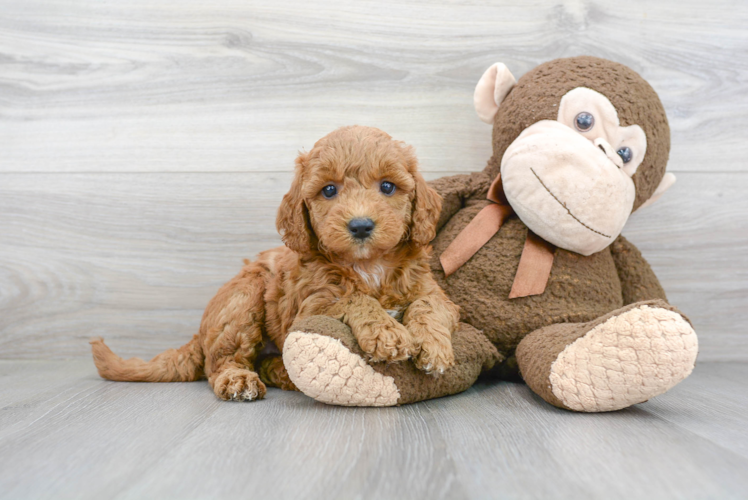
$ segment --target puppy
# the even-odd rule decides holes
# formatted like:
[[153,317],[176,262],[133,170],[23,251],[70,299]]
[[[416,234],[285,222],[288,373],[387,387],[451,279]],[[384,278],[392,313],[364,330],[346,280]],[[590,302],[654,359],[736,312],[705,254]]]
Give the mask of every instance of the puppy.
[[328,315],[349,325],[363,350],[375,361],[398,361],[413,357],[417,366],[426,372],[441,373],[454,364],[451,335],[458,322],[459,311],[435,282],[429,271],[430,240],[434,237],[442,201],[417,171],[417,161],[411,148],[375,128],[355,126],[338,129],[317,142],[311,151],[300,154],[296,161],[295,178],[279,209],[276,223],[286,246],[263,252],[217,292],[205,310],[199,332],[183,347],[166,351],[147,362],[137,358],[125,360],[115,355],[100,338],[91,340],[94,360],[100,375],[109,380],[164,382],[197,380],[206,376],[216,395],[223,400],[254,400],[264,397],[267,385],[295,390],[277,353],[257,362],[263,344],[270,340],[282,353],[285,337],[295,319],[316,315]]

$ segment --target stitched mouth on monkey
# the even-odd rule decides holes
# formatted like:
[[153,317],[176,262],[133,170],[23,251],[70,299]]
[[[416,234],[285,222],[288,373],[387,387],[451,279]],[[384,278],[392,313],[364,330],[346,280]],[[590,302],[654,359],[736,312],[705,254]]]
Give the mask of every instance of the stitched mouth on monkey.
[[585,255],[590,255],[605,248],[619,235],[631,212],[635,196],[635,187],[631,178],[606,152],[590,140],[558,121],[543,120],[525,129],[504,153],[501,165],[502,182],[507,199],[521,220],[533,231],[541,237],[559,247]]
[[611,238],[611,236],[603,233],[592,228],[588,225],[583,222],[572,213],[567,206],[566,203],[562,202],[546,185],[531,166],[530,169],[540,183],[548,192],[569,214],[569,215],[581,225],[591,231],[607,238]]

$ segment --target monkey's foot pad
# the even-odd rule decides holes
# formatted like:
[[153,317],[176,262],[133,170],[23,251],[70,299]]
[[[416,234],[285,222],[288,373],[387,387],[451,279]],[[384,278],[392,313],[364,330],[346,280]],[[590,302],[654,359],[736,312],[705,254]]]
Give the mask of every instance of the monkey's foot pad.
[[318,401],[329,404],[345,406],[392,406],[397,404],[400,395],[393,377],[382,375],[369,366],[362,357],[350,351],[340,340],[316,333],[300,331],[293,331],[286,338],[283,350],[283,361],[290,378],[299,390]]
[[598,325],[564,349],[551,366],[550,381],[552,392],[564,405],[573,410],[585,412],[597,412],[618,410],[647,400],[665,392],[687,377],[693,369],[698,349],[697,337],[689,322],[676,312],[656,307],[642,306],[624,312]]

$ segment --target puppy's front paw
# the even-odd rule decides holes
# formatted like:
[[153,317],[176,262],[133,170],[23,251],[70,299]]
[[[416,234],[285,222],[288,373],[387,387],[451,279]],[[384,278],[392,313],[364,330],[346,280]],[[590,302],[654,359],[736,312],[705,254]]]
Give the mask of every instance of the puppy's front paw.
[[427,373],[437,375],[443,374],[448,369],[455,365],[454,355],[450,339],[447,338],[441,342],[434,338],[428,338],[422,343],[420,353],[415,361],[416,366]]
[[387,317],[381,322],[362,326],[354,330],[354,334],[357,338],[360,346],[370,356],[372,361],[400,361],[405,360],[417,354],[419,349],[411,333],[401,324],[392,318]]
[[230,368],[223,371],[215,380],[213,384],[215,395],[224,400],[245,401],[251,401],[264,398],[266,391],[266,386],[260,379],[257,373],[245,369],[235,368]]

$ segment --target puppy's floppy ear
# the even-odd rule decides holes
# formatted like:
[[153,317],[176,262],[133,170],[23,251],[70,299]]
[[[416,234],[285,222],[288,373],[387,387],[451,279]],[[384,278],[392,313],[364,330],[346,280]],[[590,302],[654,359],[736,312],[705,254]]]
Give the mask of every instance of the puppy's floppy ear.
[[302,174],[305,169],[309,159],[309,153],[300,153],[296,160],[295,175],[289,191],[284,196],[278,211],[276,222],[277,229],[287,247],[300,254],[309,254],[314,236],[312,231],[307,208],[302,195]]
[[436,191],[428,185],[419,172],[413,170],[413,177],[416,183],[410,232],[411,240],[420,245],[424,246],[429,244],[436,234],[436,228],[440,215],[442,203],[442,199]]

